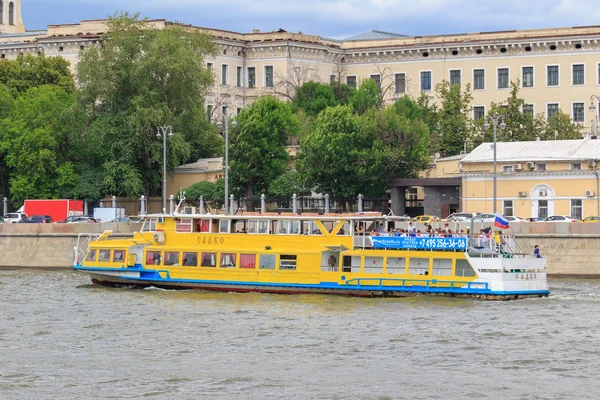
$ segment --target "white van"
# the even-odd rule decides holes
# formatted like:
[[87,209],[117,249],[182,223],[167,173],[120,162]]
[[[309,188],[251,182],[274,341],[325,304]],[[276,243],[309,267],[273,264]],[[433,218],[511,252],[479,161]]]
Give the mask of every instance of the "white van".
[[28,217],[26,213],[22,213],[17,212],[13,213],[9,213],[5,214],[3,218],[5,223],[17,223],[24,219]]

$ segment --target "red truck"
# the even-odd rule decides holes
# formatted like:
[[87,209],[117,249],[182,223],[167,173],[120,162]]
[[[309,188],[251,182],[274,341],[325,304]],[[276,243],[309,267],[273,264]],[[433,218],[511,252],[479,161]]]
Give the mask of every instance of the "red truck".
[[37,215],[47,215],[51,216],[54,222],[60,221],[71,215],[83,215],[83,200],[62,200],[24,200],[24,211],[28,216]]

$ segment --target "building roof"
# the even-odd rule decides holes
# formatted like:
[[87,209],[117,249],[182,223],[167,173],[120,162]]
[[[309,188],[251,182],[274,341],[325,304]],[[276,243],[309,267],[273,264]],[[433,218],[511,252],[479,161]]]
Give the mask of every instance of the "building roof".
[[216,158],[208,158],[200,159],[196,162],[179,166],[176,169],[178,173],[190,172],[194,173],[209,172],[217,172],[223,170],[223,160],[221,156]]
[[342,41],[359,41],[380,40],[384,40],[409,37],[408,35],[400,34],[393,33],[376,30],[372,30],[372,31],[361,34],[348,38],[347,38]]
[[[561,140],[539,141],[505,142],[497,142],[497,154],[496,158],[497,162],[517,162],[540,161],[578,161],[595,160],[600,159],[600,140],[588,138],[577,140]],[[462,163],[480,163],[493,161],[493,144],[488,142],[480,145],[469,154],[462,159]]]

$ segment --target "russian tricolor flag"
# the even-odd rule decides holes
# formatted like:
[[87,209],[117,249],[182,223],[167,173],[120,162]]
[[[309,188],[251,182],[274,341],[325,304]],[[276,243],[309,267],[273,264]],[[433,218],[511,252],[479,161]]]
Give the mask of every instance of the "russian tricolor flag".
[[502,215],[498,213],[497,213],[495,217],[494,226],[497,227],[504,229],[507,229],[509,226],[509,221]]

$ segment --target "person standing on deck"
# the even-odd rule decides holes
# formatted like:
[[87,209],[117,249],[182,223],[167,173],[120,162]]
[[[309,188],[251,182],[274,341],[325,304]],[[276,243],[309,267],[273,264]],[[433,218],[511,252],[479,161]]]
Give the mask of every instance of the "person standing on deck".
[[534,247],[534,257],[537,258],[542,258],[541,253],[540,255],[540,250],[544,249],[543,248],[543,244],[542,246],[536,245]]

